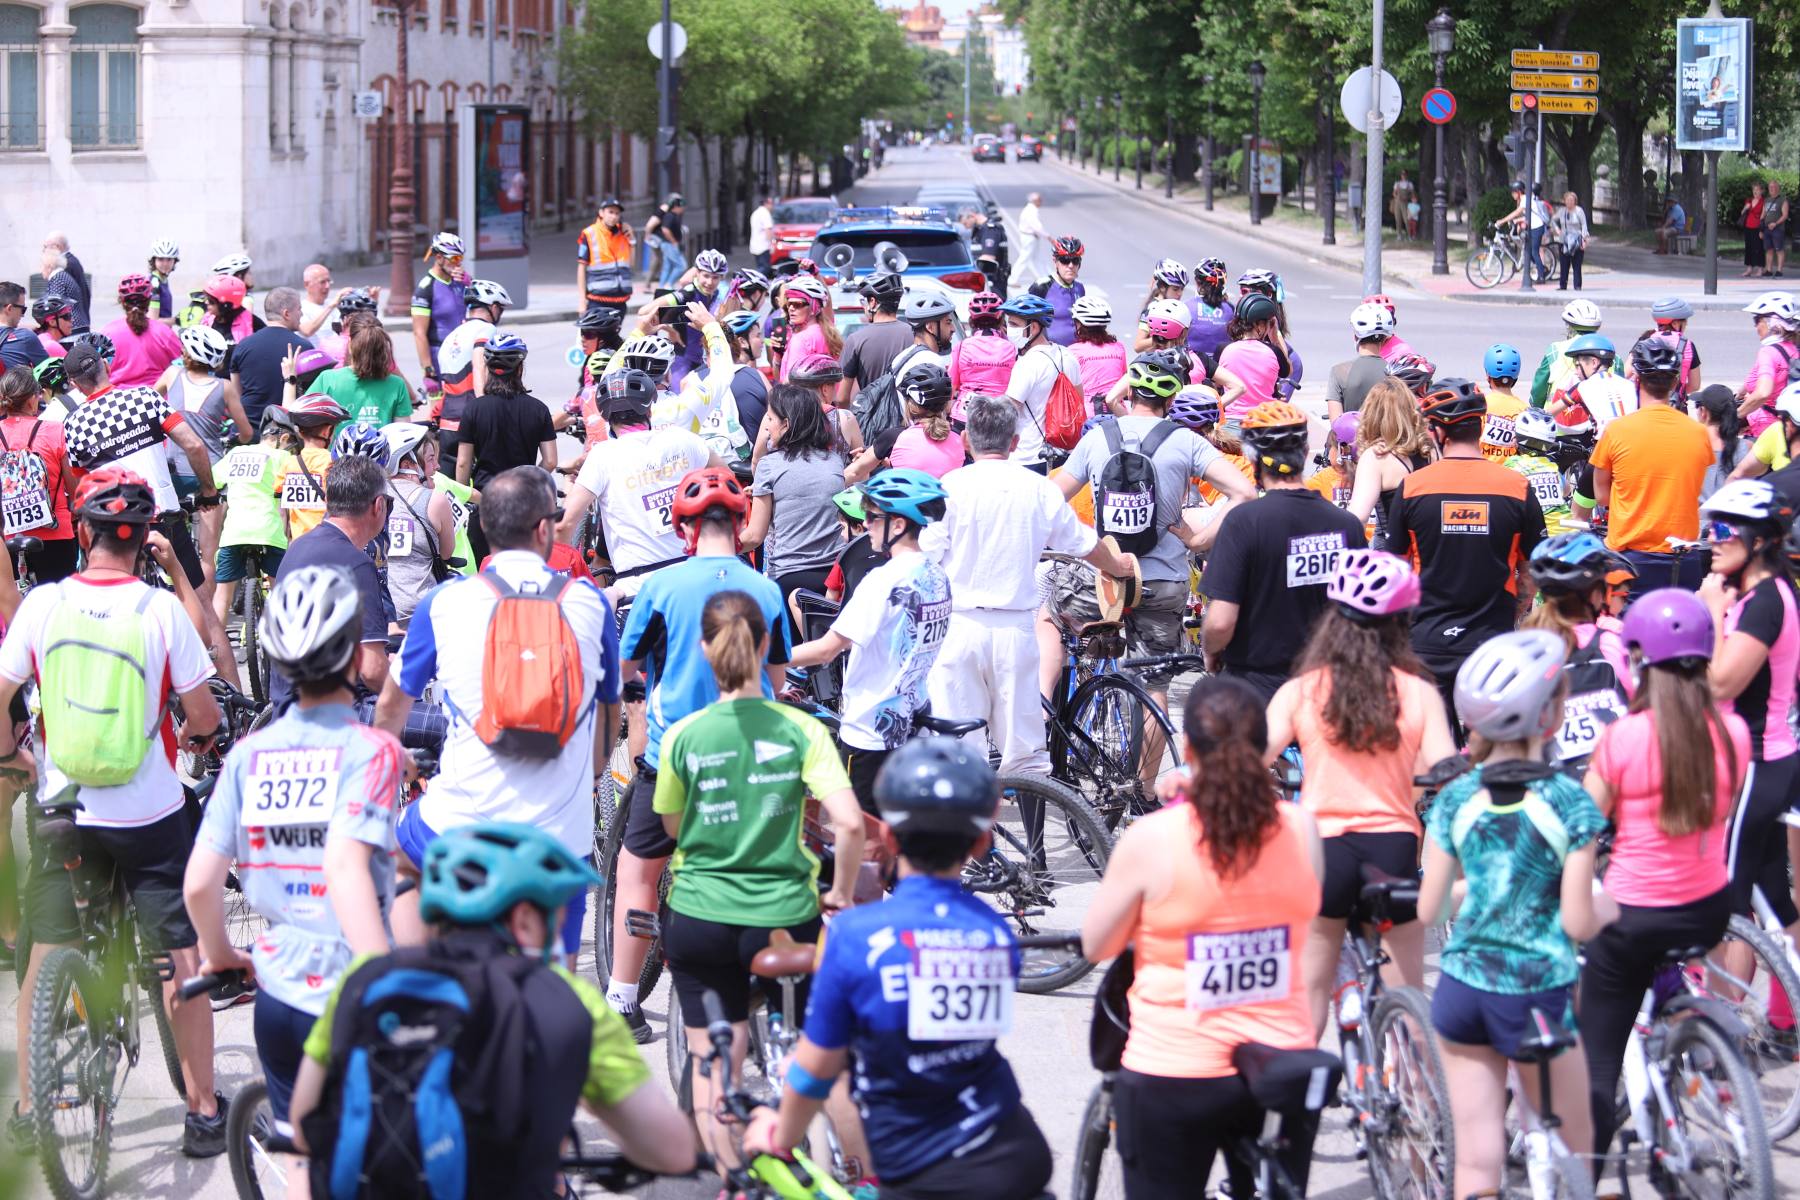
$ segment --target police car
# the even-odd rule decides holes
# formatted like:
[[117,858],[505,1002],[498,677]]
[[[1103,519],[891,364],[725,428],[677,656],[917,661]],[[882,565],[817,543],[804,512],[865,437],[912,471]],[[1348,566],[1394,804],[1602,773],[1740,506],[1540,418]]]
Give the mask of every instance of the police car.
[[819,264],[823,278],[833,291],[833,303],[839,327],[847,328],[861,321],[861,297],[857,290],[859,280],[878,271],[892,270],[904,276],[909,292],[940,291],[956,305],[959,315],[966,318],[968,299],[987,286],[986,277],[974,261],[963,231],[940,208],[879,206],[840,209],[814,242],[808,255]]

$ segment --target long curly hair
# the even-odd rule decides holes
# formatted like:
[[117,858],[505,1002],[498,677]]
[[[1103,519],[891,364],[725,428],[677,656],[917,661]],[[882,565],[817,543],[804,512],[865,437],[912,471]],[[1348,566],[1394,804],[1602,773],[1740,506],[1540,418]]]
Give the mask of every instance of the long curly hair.
[[1431,678],[1412,650],[1407,614],[1355,621],[1333,603],[1317,623],[1295,670],[1295,678],[1315,669],[1325,671],[1327,691],[1320,714],[1330,742],[1359,754],[1396,750],[1400,744],[1400,701],[1393,673],[1394,668],[1426,678]]
[[1226,677],[1208,677],[1195,685],[1188,698],[1183,716],[1191,776],[1186,793],[1204,832],[1198,847],[1207,854],[1217,875],[1224,880],[1238,879],[1254,867],[1263,846],[1281,821],[1273,776],[1261,761],[1267,741],[1266,711],[1258,693],[1244,681]]

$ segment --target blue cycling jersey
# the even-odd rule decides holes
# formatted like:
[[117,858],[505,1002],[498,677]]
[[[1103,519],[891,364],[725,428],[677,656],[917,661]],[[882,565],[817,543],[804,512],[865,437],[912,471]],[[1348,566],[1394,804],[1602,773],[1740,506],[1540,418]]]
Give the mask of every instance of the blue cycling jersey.
[[994,1041],[1010,1022],[1020,953],[1006,924],[955,880],[915,876],[901,881],[887,901],[842,912],[829,926],[808,1009],[804,1033],[824,1049],[850,1048],[853,1060],[853,1082],[878,1174],[902,1180],[982,1138],[1021,1103],[1018,1083]]
[[1065,286],[1053,275],[1040,280],[1029,289],[1032,293],[1047,301],[1053,310],[1053,317],[1045,334],[1051,342],[1065,346],[1072,345],[1075,339],[1075,328],[1072,312],[1074,303],[1086,295],[1085,285],[1078,280],[1071,285]]
[[1226,299],[1216,308],[1197,297],[1189,297],[1186,302],[1190,315],[1187,344],[1190,350],[1205,355],[1208,360],[1215,362],[1228,339],[1227,328],[1234,315],[1234,306]]

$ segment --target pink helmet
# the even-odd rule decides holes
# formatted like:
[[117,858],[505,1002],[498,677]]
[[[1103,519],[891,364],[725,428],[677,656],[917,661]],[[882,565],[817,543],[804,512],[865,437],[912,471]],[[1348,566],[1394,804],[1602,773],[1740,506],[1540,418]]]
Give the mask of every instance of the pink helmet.
[[982,291],[974,295],[969,301],[968,310],[969,316],[972,320],[999,316],[1002,302],[1001,297],[992,291]]
[[1327,598],[1341,606],[1341,611],[1353,619],[1391,616],[1418,606],[1421,596],[1420,578],[1405,558],[1389,553],[1361,549],[1344,551],[1326,589]]
[[241,307],[246,295],[246,288],[242,279],[229,275],[213,275],[204,286],[205,294],[222,303]]

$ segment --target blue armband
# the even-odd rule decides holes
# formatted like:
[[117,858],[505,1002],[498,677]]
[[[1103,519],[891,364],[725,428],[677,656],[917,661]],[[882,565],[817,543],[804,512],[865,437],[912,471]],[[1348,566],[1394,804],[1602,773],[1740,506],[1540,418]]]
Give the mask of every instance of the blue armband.
[[787,1086],[801,1096],[809,1099],[822,1101],[828,1098],[833,1086],[833,1080],[816,1078],[796,1061],[790,1061],[786,1067],[785,1078]]

